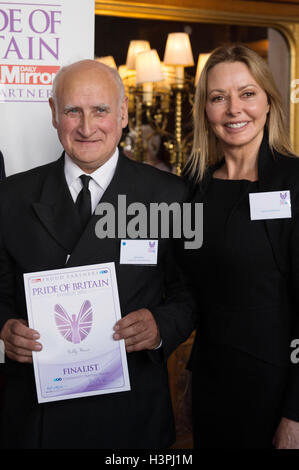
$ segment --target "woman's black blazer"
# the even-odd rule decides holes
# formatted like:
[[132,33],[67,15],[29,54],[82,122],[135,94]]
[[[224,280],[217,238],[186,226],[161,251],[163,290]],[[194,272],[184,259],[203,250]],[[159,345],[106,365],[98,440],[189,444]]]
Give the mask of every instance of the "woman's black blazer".
[[[298,338],[299,345],[299,158],[294,156],[288,157],[270,150],[266,131],[258,155],[258,192],[281,191],[290,190],[292,217],[283,219],[268,219],[263,221],[268,239],[272,249],[274,259],[285,283],[287,294],[282,304],[267,312],[260,311],[253,313],[253,317],[245,319],[240,315],[233,328],[224,333],[218,325],[217,318],[213,317],[213,325],[207,330],[212,332],[213,337],[208,339],[221,344],[228,344],[247,352],[262,360],[281,368],[290,367],[289,381],[284,405],[283,416],[299,421],[299,365],[292,363],[290,357],[292,352],[291,341]],[[221,166],[223,161],[208,169],[201,183],[193,188],[193,201],[198,202],[204,202],[206,192],[215,169]],[[196,287],[197,294],[200,299],[200,286],[196,286],[196,270],[200,270],[200,266],[196,261],[196,253],[190,251],[187,256],[190,269],[193,273],[193,283]],[[199,330],[196,338],[189,365],[193,370],[196,366],[196,352],[199,342],[203,340],[203,336]],[[210,319],[207,311],[204,316]],[[217,295],[217,286],[215,286],[215,295]]]

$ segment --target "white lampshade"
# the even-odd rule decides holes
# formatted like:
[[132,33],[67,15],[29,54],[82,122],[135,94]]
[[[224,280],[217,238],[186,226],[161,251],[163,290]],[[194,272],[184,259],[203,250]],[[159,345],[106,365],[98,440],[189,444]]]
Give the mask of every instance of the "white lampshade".
[[124,79],[126,78],[127,74],[127,68],[125,64],[118,66],[118,72],[121,78]]
[[102,57],[98,57],[96,60],[99,62],[103,63],[108,66],[112,68],[117,69],[117,67],[114,59],[113,56],[104,56]]
[[150,50],[150,44],[148,41],[140,40],[132,40],[129,45],[126,62],[127,69],[135,70],[136,68],[136,56],[138,53]]
[[199,54],[197,65],[197,67],[195,79],[195,86],[197,85],[200,75],[207,61],[210,56],[210,53],[201,53],[203,54]]
[[118,72],[125,86],[135,86],[136,84],[136,71],[134,70],[127,69],[126,65],[123,64],[118,67]]
[[183,66],[185,67],[194,65],[194,61],[190,41],[188,33],[170,33],[168,35],[163,62],[167,65]]
[[169,90],[171,87],[171,85],[175,83],[176,74],[175,73],[175,67],[173,66],[166,65],[162,62],[161,61],[161,65],[163,77],[164,78],[160,81],[155,83],[155,86],[156,90],[164,91],[165,93],[165,90]]
[[157,82],[163,80],[163,76],[162,69],[159,57],[157,51],[153,49],[139,53],[136,57],[136,83],[139,84],[149,82]]

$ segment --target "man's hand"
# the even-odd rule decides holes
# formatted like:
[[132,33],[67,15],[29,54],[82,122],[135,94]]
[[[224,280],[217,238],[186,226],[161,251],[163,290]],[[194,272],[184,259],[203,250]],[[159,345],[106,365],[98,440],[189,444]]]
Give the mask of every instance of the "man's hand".
[[160,334],[155,320],[151,312],[147,309],[140,309],[130,313],[116,323],[114,327],[115,333],[113,337],[115,340],[124,339],[127,352],[138,351],[146,349],[154,349],[158,347],[160,343]]
[[5,354],[11,359],[21,363],[32,363],[32,351],[39,351],[42,349],[42,345],[36,341],[40,336],[38,332],[28,327],[27,322],[22,319],[8,319],[1,330],[0,337],[4,342],[5,346]]
[[286,418],[282,418],[276,432],[272,442],[276,449],[299,449],[299,423],[292,420]]

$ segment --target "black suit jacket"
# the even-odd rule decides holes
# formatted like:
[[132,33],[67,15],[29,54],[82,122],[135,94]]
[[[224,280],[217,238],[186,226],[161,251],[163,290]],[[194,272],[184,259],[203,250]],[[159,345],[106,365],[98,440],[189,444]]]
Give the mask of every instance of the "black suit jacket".
[[[295,365],[289,360],[292,350],[290,346],[292,339],[299,338],[299,157],[285,157],[277,152],[272,153],[269,147],[267,133],[265,133],[260,149],[258,159],[258,192],[290,190],[292,218],[263,220],[263,222],[276,265],[282,276],[285,290],[288,293],[281,304],[268,311],[262,308],[247,316],[231,314],[226,320],[230,328],[222,328],[223,321],[221,316],[207,315],[206,331],[209,331],[207,340],[220,344],[228,344],[240,350],[248,353],[264,361],[282,368],[289,368],[285,399],[281,412],[282,416],[299,421],[299,364]],[[214,171],[222,165],[223,161],[208,169],[204,178],[200,185],[193,184],[194,198],[197,202],[203,202]],[[196,338],[189,365],[191,369],[196,367],[197,355],[200,342],[204,339],[204,333],[201,329]],[[190,251],[188,266],[197,266],[196,253]],[[234,211],[234,217],[238,217],[242,204],[237,203],[230,214],[230,220]],[[196,273],[193,278],[197,292],[200,296],[200,286],[196,286]],[[258,304],[259,292],[255,292],[256,304]],[[217,296],[217,286],[215,286],[215,296]],[[234,291],[238,292],[237,284]]]
[[[81,235],[79,218],[64,177],[64,157],[58,161],[8,178],[1,184],[0,193],[0,328],[8,318],[27,318],[22,273],[115,261],[122,315],[143,307],[149,308],[157,320],[164,346],[158,351],[144,351],[128,354],[128,364],[132,391],[42,404],[37,403],[32,366],[8,361],[6,367],[9,376],[5,398],[2,423],[4,431],[3,445],[15,447],[74,448],[146,448],[167,447],[175,440],[174,427],[169,392],[166,359],[177,346],[189,336],[194,326],[193,321],[194,305],[175,260],[174,245],[170,239],[159,240],[158,261],[157,266],[119,265],[120,239],[98,239],[95,234],[95,224],[100,216],[93,215],[85,231]],[[180,178],[128,159],[120,154],[115,174],[101,201],[117,205],[118,194],[126,195],[128,204],[137,201],[142,203],[183,201],[186,187]]]
[[1,150],[0,152],[0,180],[4,178],[5,178],[5,174],[4,161],[3,156]]

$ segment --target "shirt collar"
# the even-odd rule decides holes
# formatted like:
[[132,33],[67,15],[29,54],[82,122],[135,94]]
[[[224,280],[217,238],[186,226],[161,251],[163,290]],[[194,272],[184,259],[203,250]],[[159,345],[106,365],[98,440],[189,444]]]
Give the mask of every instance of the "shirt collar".
[[[106,190],[114,174],[117,165],[119,152],[117,147],[114,154],[101,166],[96,170],[92,173],[88,175],[104,190]],[[65,176],[68,186],[71,186],[79,179],[80,175],[85,174],[74,162],[65,151],[65,159],[64,168]]]

